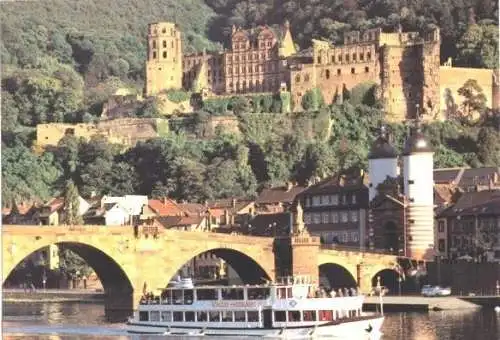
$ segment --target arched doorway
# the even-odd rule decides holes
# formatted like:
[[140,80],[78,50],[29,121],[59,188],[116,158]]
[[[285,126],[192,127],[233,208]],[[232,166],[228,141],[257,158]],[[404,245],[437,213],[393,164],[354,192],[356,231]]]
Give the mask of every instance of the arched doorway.
[[342,266],[334,263],[326,263],[319,266],[320,283],[329,289],[349,288],[358,286],[356,280],[348,270]]

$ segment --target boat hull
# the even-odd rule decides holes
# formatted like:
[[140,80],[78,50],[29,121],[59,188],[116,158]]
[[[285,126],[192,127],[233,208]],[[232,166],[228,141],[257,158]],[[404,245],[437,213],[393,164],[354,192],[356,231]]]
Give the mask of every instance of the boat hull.
[[149,324],[127,323],[127,330],[129,333],[142,334],[184,335],[201,336],[250,336],[270,338],[285,338],[289,339],[294,338],[298,339],[316,337],[326,337],[336,339],[376,339],[380,338],[380,331],[384,318],[383,316],[375,316],[371,318],[367,318],[339,323],[330,323],[319,325],[314,327],[308,326],[278,329],[248,328],[214,328],[191,327],[174,326],[170,327],[158,324]]

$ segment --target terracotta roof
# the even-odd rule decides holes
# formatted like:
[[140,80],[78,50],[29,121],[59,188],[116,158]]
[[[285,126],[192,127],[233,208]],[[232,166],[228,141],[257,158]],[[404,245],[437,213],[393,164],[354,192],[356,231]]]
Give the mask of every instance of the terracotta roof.
[[203,221],[204,217],[202,216],[197,216],[193,215],[191,216],[162,216],[158,218],[157,219],[158,222],[168,229],[169,228],[180,226],[190,226],[194,225],[198,226]]
[[152,199],[147,202],[149,206],[154,212],[160,216],[177,216],[182,215],[185,213],[174,200],[166,198],[160,200],[158,199]]
[[51,210],[51,212],[53,212],[63,207],[64,203],[64,197],[55,197],[57,198],[53,198],[43,206],[49,206]]
[[454,199],[456,199],[457,191],[458,190],[456,186],[452,184],[435,184],[434,187],[434,203],[439,205],[446,204],[454,203]]
[[457,203],[442,212],[440,216],[444,216],[448,217],[470,215],[500,215],[500,190],[483,190],[485,191],[471,192],[466,192],[458,199]]
[[232,213],[236,213],[247,206],[253,202],[252,200],[241,199],[233,198],[229,198],[227,199],[221,199],[212,201],[208,201],[207,204],[208,210],[212,213],[220,213],[220,211],[228,210]]
[[203,204],[195,203],[177,203],[177,206],[188,215],[196,215],[203,214],[207,209]]
[[456,180],[459,173],[460,173],[461,169],[462,168],[448,168],[446,169],[434,169],[433,174],[434,183],[439,184],[450,184]]
[[435,169],[434,172],[434,182],[437,184],[441,184],[445,183],[449,184],[453,183],[462,188],[476,185],[483,186],[488,186],[492,180],[497,186],[500,179],[500,168],[496,167],[467,168],[462,167],[456,167],[458,168]]
[[282,187],[268,188],[263,189],[257,198],[255,202],[257,204],[287,203],[293,203],[296,196],[306,189],[306,187],[298,186],[293,186],[290,188],[283,186]]

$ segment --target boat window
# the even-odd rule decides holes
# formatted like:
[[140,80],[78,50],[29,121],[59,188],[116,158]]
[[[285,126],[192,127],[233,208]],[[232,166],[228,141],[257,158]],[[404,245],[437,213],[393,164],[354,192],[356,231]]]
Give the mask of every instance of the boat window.
[[293,288],[289,287],[287,289],[287,298],[293,298],[292,289]]
[[197,300],[218,300],[217,291],[216,289],[198,289],[196,292],[197,296]]
[[193,302],[193,290],[184,290],[184,304],[192,304]]
[[279,322],[286,322],[286,315],[285,311],[275,311],[274,321]]
[[248,292],[247,290],[249,300],[256,300],[267,299],[270,295],[270,289],[268,288],[248,288]]
[[226,288],[222,289],[222,299],[227,300],[243,300],[244,298],[243,289],[241,288]]
[[219,311],[210,311],[209,314],[209,321],[212,322],[220,322],[219,313]]
[[311,310],[307,311],[303,311],[303,321],[316,321],[316,311],[312,311]]
[[247,318],[248,322],[258,322],[259,320],[259,312],[255,311],[248,311],[247,314]]
[[331,310],[320,310],[319,313],[319,320],[322,321],[333,321],[333,314]]
[[163,290],[161,294],[161,299],[163,304],[172,304],[172,291],[170,290]]
[[150,321],[156,321],[156,322],[160,321],[160,312],[158,311],[151,311],[150,314]]
[[173,321],[183,321],[183,312],[173,312]]
[[197,312],[197,321],[200,322],[204,322],[208,321],[207,312],[205,311],[200,311],[202,312]]
[[161,314],[161,321],[166,322],[171,322],[172,320],[172,313],[168,311],[162,311]]
[[300,311],[289,311],[288,314],[288,320],[291,322],[300,322]]
[[222,322],[233,322],[233,312],[231,311],[223,311],[221,312]]
[[195,320],[195,312],[191,311],[187,311],[186,313],[185,311],[185,321],[188,322],[194,322]]
[[278,298],[281,299],[285,299],[286,297],[286,288],[278,288]]
[[146,311],[140,311],[139,314],[139,321],[149,321],[149,313]]
[[181,290],[173,290],[172,293],[173,299],[173,303],[176,304],[182,304],[183,302],[183,291]]
[[235,311],[234,314],[234,321],[237,322],[245,322],[245,312],[243,311]]

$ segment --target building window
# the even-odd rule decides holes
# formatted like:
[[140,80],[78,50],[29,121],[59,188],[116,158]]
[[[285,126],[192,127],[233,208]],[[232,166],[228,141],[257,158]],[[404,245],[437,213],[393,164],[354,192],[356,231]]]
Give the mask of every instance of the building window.
[[356,53],[353,53],[352,55],[352,59],[355,63],[357,58],[357,57]]
[[351,211],[351,221],[353,222],[357,222],[358,220],[358,211]]
[[359,233],[357,232],[352,232],[351,234],[351,238],[353,242],[358,242],[359,240]]
[[346,243],[349,241],[349,233],[347,232],[343,232],[342,235],[342,240],[345,244]]
[[367,65],[365,68],[365,73],[369,73],[369,68]]
[[326,79],[329,79],[330,77],[330,71],[328,68],[326,71]]
[[166,33],[166,28],[163,28],[162,31],[162,33]]
[[342,55],[340,55],[338,56],[338,60],[341,64],[343,60]]
[[351,68],[351,74],[355,74],[355,68]]
[[167,48],[167,43],[164,39],[163,41],[163,45],[162,43],[163,47],[163,48]]
[[321,222],[321,214],[319,213],[314,213],[313,216],[313,223],[316,224],[320,224]]
[[339,198],[338,194],[333,194],[335,195],[331,195],[330,200],[331,204],[334,205],[338,205],[339,203]]
[[440,252],[444,252],[445,250],[445,239],[439,239],[438,242],[438,249]]
[[309,81],[309,74],[306,74],[304,78],[304,81],[307,82]]
[[338,223],[339,221],[339,217],[338,212],[331,212],[331,219],[332,223]]
[[341,74],[341,69],[337,69],[337,75],[340,76]]
[[348,213],[346,211],[342,211],[340,214],[342,224],[343,223],[349,222],[348,221]]
[[322,215],[322,223],[326,224],[329,223],[329,213],[327,212],[323,212]]
[[345,57],[346,62],[349,62],[350,61],[349,54],[346,54]]
[[321,64],[321,60],[322,62],[321,57],[322,56],[318,56],[317,59],[317,63],[320,64]]
[[367,52],[367,60],[371,60],[371,52]]
[[444,231],[445,226],[445,222],[443,221],[439,221],[438,224],[438,231],[439,233],[443,233]]
[[321,205],[321,196],[313,196],[313,200],[312,204],[313,206],[317,206]]
[[310,224],[311,222],[311,214],[309,213],[305,213],[304,216],[304,223],[306,224]]
[[299,83],[300,81],[300,75],[298,75],[300,74],[296,75],[295,80],[296,83]]
[[167,57],[167,53],[165,50],[163,53],[163,58],[166,59]]
[[334,63],[335,63],[335,57],[333,54],[331,57],[331,62]]
[[152,44],[152,48],[156,48],[156,41],[153,41]]
[[362,53],[359,54],[360,60],[361,61],[365,60],[364,59],[364,54]]
[[156,59],[156,52],[153,52],[152,58],[155,59]]
[[357,197],[354,193],[351,197],[351,202],[352,204],[356,204],[357,202]]

